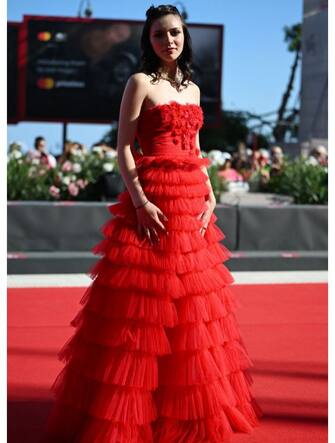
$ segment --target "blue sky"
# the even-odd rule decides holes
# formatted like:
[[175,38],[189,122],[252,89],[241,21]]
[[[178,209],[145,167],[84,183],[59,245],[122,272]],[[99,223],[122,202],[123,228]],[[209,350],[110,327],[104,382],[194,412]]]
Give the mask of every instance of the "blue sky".
[[[183,2],[189,16],[188,21],[192,23],[206,23],[223,24],[225,28],[225,39],[224,43],[222,97],[224,109],[243,110],[258,113],[269,112],[277,109],[287,82],[293,55],[287,51],[282,27],[302,21],[303,0],[282,0],[278,1],[260,0],[251,1],[245,0],[187,0]],[[77,16],[80,0],[57,0],[57,2],[50,2],[43,0],[33,0],[26,2],[19,0],[8,0],[7,12],[9,21],[21,21],[24,14],[44,15]],[[62,125],[45,123],[20,123],[8,126],[8,142],[18,140],[31,147],[35,136],[43,134],[47,139],[50,152],[59,152],[62,138]],[[103,0],[91,0],[94,18],[133,19],[144,20],[145,10],[152,4],[157,5],[164,2],[137,0],[125,0],[118,2]],[[86,124],[68,124],[68,138],[80,141],[89,146],[96,141],[108,129],[109,125],[94,125]],[[300,84],[300,71],[293,92],[293,102],[297,98]]]

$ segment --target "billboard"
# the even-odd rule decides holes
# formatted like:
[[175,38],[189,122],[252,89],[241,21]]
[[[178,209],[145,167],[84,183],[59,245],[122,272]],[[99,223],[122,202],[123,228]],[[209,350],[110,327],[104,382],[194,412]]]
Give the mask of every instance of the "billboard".
[[9,123],[14,123],[19,120],[17,103],[18,99],[18,39],[19,29],[20,23],[10,22],[7,25],[7,119]]
[[[133,21],[51,17],[25,16],[20,33],[20,62],[20,94],[19,107],[23,119],[29,121],[94,122],[108,123],[117,119],[122,95],[127,80],[132,73],[138,71],[140,63],[140,40],[143,22]],[[188,24],[193,44],[194,59],[193,64],[194,80],[202,90],[202,103],[208,123],[214,122],[221,107],[221,77],[222,55],[223,25]]]

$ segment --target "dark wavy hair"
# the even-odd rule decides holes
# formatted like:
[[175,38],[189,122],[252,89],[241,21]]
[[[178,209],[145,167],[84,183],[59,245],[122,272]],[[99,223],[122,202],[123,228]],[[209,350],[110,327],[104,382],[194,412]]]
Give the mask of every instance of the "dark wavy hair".
[[184,45],[183,50],[177,61],[178,66],[182,73],[183,77],[181,84],[185,86],[186,84],[192,77],[191,65],[192,61],[192,53],[191,38],[184,19],[177,8],[172,5],[160,5],[156,7],[152,5],[146,12],[146,20],[142,31],[141,42],[141,62],[140,71],[141,71],[153,76],[153,81],[159,80],[160,76],[159,68],[161,63],[160,59],[153,50],[150,40],[150,30],[152,25],[155,20],[166,15],[171,14],[177,15],[181,19],[184,36]]

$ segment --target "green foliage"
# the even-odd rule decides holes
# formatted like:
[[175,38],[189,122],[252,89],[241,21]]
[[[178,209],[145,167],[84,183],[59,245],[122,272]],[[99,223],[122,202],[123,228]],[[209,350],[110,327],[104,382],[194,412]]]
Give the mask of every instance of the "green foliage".
[[207,170],[208,174],[215,197],[216,198],[218,202],[219,201],[221,193],[227,190],[227,184],[225,180],[218,175],[219,170],[218,166],[214,165],[210,165]]
[[276,176],[271,177],[267,187],[269,192],[293,196],[295,204],[328,204],[328,170],[321,166],[310,164],[301,156],[293,161],[285,161],[282,173]]
[[7,196],[8,200],[53,200],[53,199],[49,192],[49,188],[53,183],[54,175],[52,170],[48,171],[44,166],[32,164],[19,159],[11,158],[7,164]]
[[95,187],[95,185],[100,177],[105,174],[112,171],[118,174],[119,170],[117,163],[117,157],[108,157],[100,148],[95,148],[89,155],[72,155],[69,160],[61,164],[57,164],[56,168],[50,168],[46,165],[41,163],[38,159],[31,160],[20,152],[11,153],[8,155],[7,170],[7,196],[8,200],[42,200],[46,201],[63,200],[97,200],[100,198]]
[[[111,171],[118,173],[117,157],[109,158],[101,151],[97,150],[86,156],[74,156],[68,161],[54,168],[49,168],[38,161],[31,161],[21,154],[16,152],[8,156],[7,171],[7,184],[8,200],[43,200],[47,201],[64,200],[95,200],[99,199],[95,192],[94,186],[101,175]],[[327,204],[328,198],[328,172],[324,167],[309,164],[302,156],[292,161],[285,156],[282,171],[279,175],[272,176],[267,184],[259,186],[261,178],[260,172],[253,174],[249,179],[250,189],[272,192],[292,196],[297,204]],[[208,173],[215,197],[219,202],[221,193],[227,190],[227,182],[219,174],[219,165],[213,163],[208,168]],[[207,155],[203,150],[203,156]]]
[[288,44],[288,48],[289,52],[296,52],[300,51],[301,47],[301,40],[302,32],[301,23],[297,23],[297,24],[290,26],[285,26],[284,28],[284,32],[285,36],[284,39],[287,44]]

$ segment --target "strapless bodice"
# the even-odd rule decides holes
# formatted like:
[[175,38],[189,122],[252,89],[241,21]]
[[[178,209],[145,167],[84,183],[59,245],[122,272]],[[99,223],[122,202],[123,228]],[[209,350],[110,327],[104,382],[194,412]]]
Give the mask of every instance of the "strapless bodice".
[[169,155],[178,155],[185,156],[197,154],[198,156],[199,151],[195,145],[195,140],[196,134],[203,124],[203,113],[202,109],[199,105],[191,103],[181,103],[173,101],[164,104],[160,104],[141,112],[138,121],[136,136],[144,156]]

